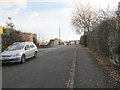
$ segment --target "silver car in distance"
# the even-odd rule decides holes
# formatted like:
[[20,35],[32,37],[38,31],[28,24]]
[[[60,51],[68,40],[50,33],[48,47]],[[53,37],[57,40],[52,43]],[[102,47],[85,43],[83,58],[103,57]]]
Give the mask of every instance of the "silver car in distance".
[[0,55],[0,61],[1,59],[2,63],[11,62],[19,62],[24,63],[26,59],[33,57],[36,58],[37,57],[37,53],[38,51],[36,45],[32,42],[16,42],[14,43],[4,50]]

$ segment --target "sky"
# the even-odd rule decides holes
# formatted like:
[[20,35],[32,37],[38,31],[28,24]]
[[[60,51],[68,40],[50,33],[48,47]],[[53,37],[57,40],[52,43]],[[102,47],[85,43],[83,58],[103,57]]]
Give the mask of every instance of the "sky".
[[105,9],[108,5],[109,3],[109,6],[111,9],[116,8],[119,1],[120,0],[0,0],[0,25],[4,26],[6,25],[7,17],[11,17],[16,29],[21,31],[26,32],[36,33],[41,40],[49,41],[50,39],[59,38],[59,29],[60,27],[61,35],[61,40],[65,41],[66,40],[70,41],[71,40],[79,40],[81,35],[79,35],[75,33],[75,29],[71,24],[71,18],[72,12],[71,12],[73,4],[75,3],[88,4],[88,3],[94,7],[95,8],[101,8]]

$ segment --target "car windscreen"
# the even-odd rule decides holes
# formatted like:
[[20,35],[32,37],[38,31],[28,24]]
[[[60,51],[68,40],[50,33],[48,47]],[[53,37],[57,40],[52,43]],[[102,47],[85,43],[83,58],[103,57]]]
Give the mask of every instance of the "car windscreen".
[[25,43],[20,43],[18,44],[14,44],[9,46],[5,51],[8,51],[19,50],[23,49],[25,45]]

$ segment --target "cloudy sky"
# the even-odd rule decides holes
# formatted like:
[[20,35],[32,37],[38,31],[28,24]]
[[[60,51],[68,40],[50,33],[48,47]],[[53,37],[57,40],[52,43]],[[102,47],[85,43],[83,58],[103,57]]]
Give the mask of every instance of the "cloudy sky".
[[7,17],[11,17],[12,18],[12,22],[15,24],[15,28],[24,32],[30,32],[38,34],[38,36],[42,39],[46,39],[44,40],[48,41],[51,39],[58,38],[59,36],[59,28],[61,28],[61,39],[64,40],[79,40],[80,36],[81,35],[77,35],[74,31],[74,28],[72,27],[70,22],[71,20],[71,10],[74,3],[78,2],[84,4],[89,3],[94,6],[92,7],[99,8],[103,8],[105,9],[108,5],[109,3],[110,8],[117,8],[117,4],[119,0],[0,0],[0,25],[6,26]]

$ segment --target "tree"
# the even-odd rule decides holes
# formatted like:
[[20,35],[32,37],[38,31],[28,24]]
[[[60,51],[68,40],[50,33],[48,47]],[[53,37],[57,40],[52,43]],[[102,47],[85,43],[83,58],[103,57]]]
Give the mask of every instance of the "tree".
[[15,31],[14,26],[14,24],[12,22],[12,18],[10,17],[8,17],[8,21],[6,21],[7,24],[5,28],[4,26],[4,33],[9,34],[13,31]]
[[87,46],[87,40],[86,42],[87,38],[87,32],[89,32],[93,30],[93,26],[95,26],[98,22],[98,18],[96,17],[96,13],[94,9],[88,4],[87,5],[75,4],[75,8],[74,6],[73,11],[71,21],[73,28],[74,26],[76,31],[78,34],[82,34],[80,33],[84,32],[84,45]]
[[73,8],[72,19],[71,17],[71,22],[73,26],[74,28],[75,26],[76,32],[80,34],[81,32],[85,32],[83,33],[91,31],[93,29],[91,29],[94,23],[95,24],[97,22],[96,15],[95,17],[95,12],[93,11],[95,11],[91,6],[87,4],[88,5],[82,5],[78,4],[74,6],[76,7]]

